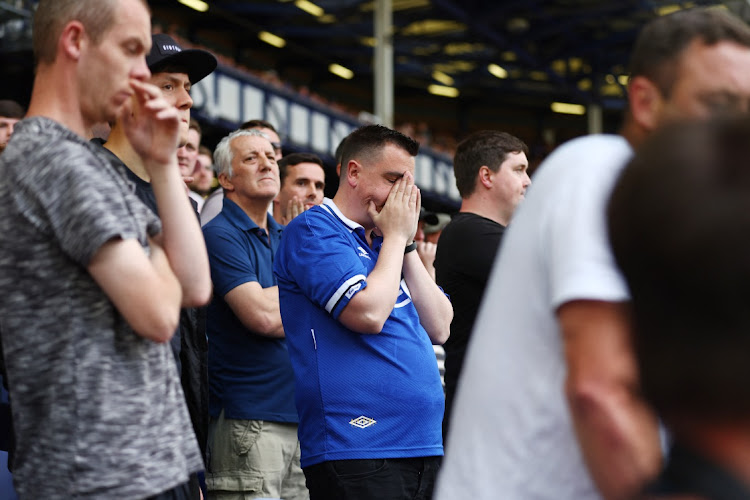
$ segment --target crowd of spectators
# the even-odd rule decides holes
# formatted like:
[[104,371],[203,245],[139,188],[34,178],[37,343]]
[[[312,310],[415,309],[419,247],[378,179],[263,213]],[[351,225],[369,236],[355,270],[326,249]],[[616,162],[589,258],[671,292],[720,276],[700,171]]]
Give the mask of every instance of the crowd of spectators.
[[[476,131],[457,143],[431,131],[426,123],[402,124],[401,131],[371,123],[355,129],[336,147],[336,194],[326,199],[324,163],[312,152],[285,154],[273,123],[251,119],[221,139],[213,153],[202,145],[202,127],[191,118],[191,86],[215,71],[220,57],[151,28],[149,9],[143,0],[41,0],[35,16],[36,75],[29,110],[0,100],[0,234],[0,280],[0,440],[19,498],[147,498],[157,500],[262,498],[296,500],[613,499],[691,498],[713,500],[750,498],[750,394],[747,387],[750,220],[750,27],[723,11],[698,8],[658,18],[644,26],[631,55],[630,105],[621,134],[581,137],[556,149],[531,178],[530,148],[521,139],[500,130]],[[452,154],[461,207],[454,216],[424,210],[413,172],[421,143]],[[444,386],[433,348],[445,344]],[[17,494],[0,480],[2,498]]]

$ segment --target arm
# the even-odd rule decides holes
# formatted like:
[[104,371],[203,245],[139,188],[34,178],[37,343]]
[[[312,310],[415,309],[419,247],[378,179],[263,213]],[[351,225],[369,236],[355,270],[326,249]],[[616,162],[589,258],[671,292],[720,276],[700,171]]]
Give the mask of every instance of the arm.
[[557,312],[564,340],[565,356],[568,368],[565,390],[574,425],[583,454],[594,481],[606,499],[628,498],[658,473],[661,463],[661,451],[656,417],[638,395],[638,375],[631,344],[625,303],[594,301],[572,301],[562,305]]
[[173,336],[179,321],[179,310],[182,297],[180,285],[170,266],[163,249],[154,241],[150,240],[151,256],[147,257],[138,241],[131,239],[114,239],[102,245],[92,258],[88,266],[88,271],[136,333],[157,342],[167,342]]
[[394,307],[398,296],[404,257],[404,251],[407,241],[411,241],[415,231],[419,212],[418,199],[418,190],[414,183],[412,175],[408,172],[395,182],[383,207],[379,213],[371,200],[367,211],[383,234],[383,243],[375,266],[367,278],[367,287],[355,294],[340,314],[339,319],[346,327],[356,332],[376,334],[380,332]]
[[284,332],[280,314],[278,286],[262,288],[258,282],[253,281],[244,283],[234,288],[225,295],[225,300],[234,313],[246,328],[259,335],[275,338],[284,338]]
[[416,252],[411,252],[404,257],[403,273],[405,281],[411,293],[411,297],[420,319],[420,323],[425,329],[432,343],[442,345],[448,338],[450,334],[450,325],[453,318],[453,309],[450,301],[437,285],[423,264]]
[[137,113],[126,112],[123,116],[123,123],[131,145],[142,158],[150,176],[162,223],[162,243],[169,262],[182,287],[183,297],[182,305],[188,307],[204,305],[211,297],[211,283],[208,258],[199,223],[186,194],[186,188],[178,168],[176,155],[179,124],[175,110],[164,101],[157,87],[139,82],[132,84],[139,101],[135,105],[139,108]]

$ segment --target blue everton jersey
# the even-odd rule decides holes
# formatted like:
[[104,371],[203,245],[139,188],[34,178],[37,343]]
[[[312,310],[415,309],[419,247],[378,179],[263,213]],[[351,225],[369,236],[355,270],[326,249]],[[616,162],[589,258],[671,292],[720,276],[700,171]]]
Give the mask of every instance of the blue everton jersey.
[[444,408],[444,398],[433,349],[427,333],[421,325],[404,280],[395,306],[380,334],[361,334],[348,329],[337,319],[352,297],[367,286],[367,277],[375,266],[380,246],[376,243],[369,247],[362,227],[343,216],[334,204],[327,200],[325,205],[314,207],[294,219],[285,229],[274,266],[279,288],[281,313],[295,377],[295,399],[298,412],[302,467],[332,460],[374,458],[396,458],[443,455],[441,425]]

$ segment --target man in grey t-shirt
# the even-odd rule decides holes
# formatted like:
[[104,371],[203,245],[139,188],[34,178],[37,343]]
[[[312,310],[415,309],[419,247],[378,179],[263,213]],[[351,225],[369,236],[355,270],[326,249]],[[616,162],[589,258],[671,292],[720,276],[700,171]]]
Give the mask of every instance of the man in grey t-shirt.
[[[187,475],[202,468],[199,450],[188,417],[168,341],[176,329],[180,305],[205,303],[211,291],[207,261],[195,263],[198,292],[185,299],[176,268],[178,247],[168,244],[174,233],[166,231],[171,214],[191,210],[176,163],[179,118],[177,111],[164,100],[159,89],[144,82],[150,75],[144,58],[151,45],[150,16],[144,0],[41,0],[34,19],[34,50],[38,68],[27,119],[17,125],[14,138],[0,158],[0,168],[6,173],[0,180],[0,233],[11,236],[0,239],[0,324],[17,444],[14,466],[15,485],[21,498],[184,498]],[[123,119],[133,148],[148,168],[164,226],[135,196],[129,183],[103,150],[83,139],[93,124]],[[191,245],[204,244],[197,231]]]

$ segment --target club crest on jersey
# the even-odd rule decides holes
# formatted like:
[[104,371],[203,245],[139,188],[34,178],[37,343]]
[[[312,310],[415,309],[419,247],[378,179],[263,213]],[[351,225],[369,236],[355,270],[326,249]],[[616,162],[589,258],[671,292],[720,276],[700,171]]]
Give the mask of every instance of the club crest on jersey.
[[376,420],[364,416],[360,416],[360,417],[350,420],[350,425],[363,429],[376,424]]

